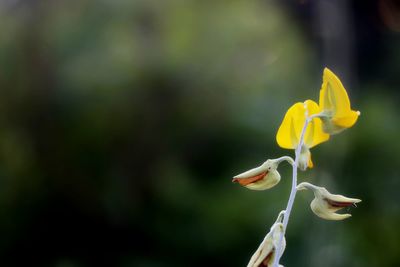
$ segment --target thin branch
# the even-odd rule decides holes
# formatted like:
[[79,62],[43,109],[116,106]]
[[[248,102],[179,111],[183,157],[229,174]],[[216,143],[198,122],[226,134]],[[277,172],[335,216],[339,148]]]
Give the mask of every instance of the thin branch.
[[275,161],[279,164],[284,161],[286,161],[291,165],[293,166],[294,165],[294,161],[291,157],[287,156],[283,156],[281,157],[273,160]]
[[292,186],[289,198],[285,212],[284,216],[283,225],[283,231],[281,235],[278,243],[277,252],[273,265],[274,267],[278,267],[281,256],[281,248],[284,235],[285,237],[286,230],[291,212],[297,191],[296,186],[297,188],[297,175],[299,159],[302,145],[303,147],[305,133],[308,125],[314,118],[322,116],[319,114],[315,114],[309,117],[308,118],[308,113],[307,108],[305,114],[306,119],[303,127],[301,132],[300,139],[299,143],[295,151],[295,160],[293,165]]

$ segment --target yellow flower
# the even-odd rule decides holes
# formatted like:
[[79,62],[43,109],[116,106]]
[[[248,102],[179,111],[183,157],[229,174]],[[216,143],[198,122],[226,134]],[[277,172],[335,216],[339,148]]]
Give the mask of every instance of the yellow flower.
[[[317,103],[311,100],[307,100],[303,103],[299,102],[290,107],[283,120],[277,133],[276,139],[279,146],[288,149],[295,149],[299,146],[300,136],[306,120],[306,111],[308,116],[310,116],[319,113],[320,109]],[[323,132],[321,120],[318,118],[313,118],[308,125],[304,135],[304,143],[301,148],[301,152],[299,160],[299,168],[304,170],[308,167],[312,169],[313,165],[311,159],[311,154],[309,149],[329,139],[329,135]]]
[[351,217],[351,214],[341,214],[335,213],[345,207],[355,206],[355,204],[362,201],[359,199],[344,197],[346,196],[332,194],[323,187],[319,187],[306,182],[303,182],[297,186],[297,190],[304,190],[309,189],[313,191],[315,197],[311,203],[310,206],[313,212],[319,217],[328,220],[342,220]]
[[322,86],[320,92],[319,104],[323,115],[321,119],[323,123],[323,130],[327,133],[331,134],[336,134],[344,130],[344,129],[352,127],[356,122],[360,113],[359,111],[355,111],[351,110],[350,101],[346,91],[339,78],[331,71],[327,68],[325,68],[323,74],[323,81]]
[[235,176],[233,178],[232,182],[237,182],[247,188],[254,190],[265,190],[270,188],[276,185],[280,181],[281,177],[277,170],[278,164],[279,166],[279,161],[273,160],[268,160],[260,166]]
[[[251,258],[247,266],[248,267],[271,267],[275,259],[277,253],[280,237],[283,232],[283,225],[281,221],[283,218],[284,211],[281,211],[276,221],[271,228],[269,232],[264,239],[256,251]],[[281,256],[285,249],[286,243],[285,239],[283,236],[280,252]],[[283,267],[281,264],[279,267]]]

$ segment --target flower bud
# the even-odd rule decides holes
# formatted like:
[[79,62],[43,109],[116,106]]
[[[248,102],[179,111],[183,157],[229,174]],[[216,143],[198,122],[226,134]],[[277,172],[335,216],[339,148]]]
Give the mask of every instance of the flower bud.
[[328,220],[342,220],[351,217],[351,214],[341,214],[335,213],[339,210],[345,207],[356,206],[355,204],[362,201],[359,199],[344,197],[346,196],[332,194],[323,187],[319,187],[306,182],[303,182],[297,186],[297,190],[304,190],[309,189],[313,191],[315,197],[311,203],[310,206],[313,212],[319,217]]
[[278,164],[279,166],[279,161],[275,160],[268,160],[260,166],[235,176],[233,178],[232,182],[237,182],[247,188],[254,190],[265,190],[270,188],[276,185],[280,181],[281,177],[277,170]]
[[[269,232],[264,239],[256,251],[251,258],[247,266],[248,267],[271,267],[273,264],[276,256],[276,252],[279,250],[282,256],[286,246],[286,241],[284,236],[282,240],[281,249],[278,249],[279,243],[280,238],[283,233],[283,226],[282,222],[284,211],[281,211],[276,221],[271,228]],[[278,266],[283,267],[282,264]]]
[[306,167],[313,168],[313,163],[311,159],[311,153],[308,147],[304,145],[301,148],[299,157],[298,166],[300,170],[304,171],[308,168]]

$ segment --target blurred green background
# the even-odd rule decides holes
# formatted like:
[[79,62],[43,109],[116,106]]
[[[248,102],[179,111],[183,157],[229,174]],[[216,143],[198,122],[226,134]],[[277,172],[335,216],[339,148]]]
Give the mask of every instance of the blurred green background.
[[286,266],[328,267],[341,266],[400,266],[400,170],[400,106],[400,7],[397,1],[302,0],[298,1],[244,0],[225,1],[195,0],[0,0],[0,266],[55,266],[59,267],[104,266],[166,267],[173,266],[245,266],[278,214],[286,205],[290,188],[291,168],[284,164],[280,169],[282,179],[278,187],[262,192],[255,192],[231,183],[232,176],[258,165],[267,159],[294,153],[279,148],[275,141],[275,134],[286,111],[294,102],[318,98],[323,67],[328,66],[341,78],[350,95],[352,106],[363,114],[355,126],[312,150],[315,168],[300,174],[300,181],[308,181],[326,187],[332,192],[363,199],[358,208],[351,210],[353,218],[340,222],[325,221],[315,217],[308,206],[313,196],[307,192],[298,194],[287,233],[287,248],[281,262]]

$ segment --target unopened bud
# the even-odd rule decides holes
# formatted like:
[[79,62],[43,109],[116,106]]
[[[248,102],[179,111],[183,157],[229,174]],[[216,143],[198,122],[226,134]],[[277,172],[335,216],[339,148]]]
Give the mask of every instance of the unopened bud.
[[233,178],[232,182],[237,182],[243,186],[250,189],[255,190],[265,190],[271,188],[276,185],[280,181],[281,177],[277,169],[279,162],[275,160],[268,160],[260,166],[235,176]]
[[[286,246],[286,242],[283,236],[281,247],[282,248],[278,249],[280,239],[283,232],[284,226],[283,228],[282,220],[284,215],[284,211],[282,211],[266,236],[256,251],[251,258],[249,263],[248,263],[247,267],[261,267],[259,266],[267,267],[271,267],[273,264],[278,250],[282,255],[284,251]],[[280,267],[284,266],[279,265]]]
[[362,200],[354,198],[350,198],[340,195],[332,194],[323,187],[316,186],[306,182],[303,182],[297,186],[297,190],[304,190],[309,189],[313,191],[315,197],[311,203],[310,206],[313,212],[319,217],[328,220],[342,220],[351,217],[351,214],[341,214],[335,213],[345,207],[356,206],[354,205]]

